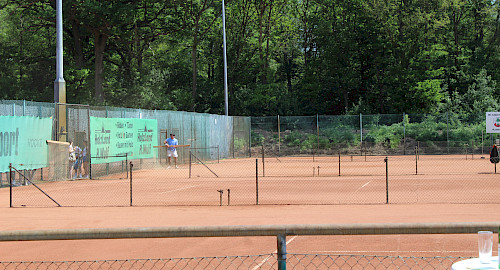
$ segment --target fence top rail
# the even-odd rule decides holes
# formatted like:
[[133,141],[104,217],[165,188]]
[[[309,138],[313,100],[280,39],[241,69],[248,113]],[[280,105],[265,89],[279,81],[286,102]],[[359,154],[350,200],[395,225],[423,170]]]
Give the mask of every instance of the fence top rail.
[[74,229],[38,230],[0,231],[0,241],[25,241],[58,240],[105,239],[150,238],[208,237],[268,236],[287,235],[376,235],[399,234],[469,234],[484,230],[492,231],[498,234],[500,222],[460,222],[458,223],[376,223],[354,224],[321,224],[247,225],[217,226],[186,226],[164,227],[108,228]]

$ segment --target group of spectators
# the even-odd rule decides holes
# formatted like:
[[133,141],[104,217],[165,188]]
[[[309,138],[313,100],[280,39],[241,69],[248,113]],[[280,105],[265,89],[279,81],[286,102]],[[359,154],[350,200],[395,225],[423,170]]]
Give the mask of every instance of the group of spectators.
[[[69,171],[70,179],[83,178],[89,178],[88,172],[89,172],[88,166],[87,147],[87,142],[85,139],[83,142],[83,149],[78,146],[74,146],[73,141],[69,140],[69,162],[70,166]],[[168,168],[170,168],[171,161],[171,157],[175,158],[174,159],[174,164],[175,168],[178,168],[177,163],[177,159],[178,155],[176,149],[178,145],[178,141],[175,137],[175,134],[170,134],[170,138],[166,139],[164,143],[167,147],[168,164],[169,164]]]
[[88,171],[87,145],[87,141],[83,141],[83,149],[77,146],[73,146],[73,142],[69,141],[70,145],[69,146],[69,151],[70,173],[70,179],[83,178],[89,178]]

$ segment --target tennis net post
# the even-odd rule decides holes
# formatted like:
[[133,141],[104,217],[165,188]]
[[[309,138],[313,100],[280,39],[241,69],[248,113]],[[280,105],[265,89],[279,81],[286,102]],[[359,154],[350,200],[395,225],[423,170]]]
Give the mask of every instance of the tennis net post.
[[[130,186],[130,206],[133,206],[133,179],[132,175],[133,171],[133,164],[134,163],[130,162],[130,180],[129,178]],[[128,174],[127,172],[127,176],[128,178]]]
[[10,197],[10,208],[14,207],[13,206],[13,197],[12,199],[13,193],[12,195],[13,189],[12,177],[13,173],[12,168],[12,163],[9,163],[9,175],[8,179],[9,177]]
[[258,182],[258,159],[256,159],[256,205],[260,204],[259,203],[259,196],[258,191],[259,193]]
[[388,183],[388,157],[386,156],[384,160],[386,167],[386,204],[389,204],[389,192],[388,188],[389,190]]

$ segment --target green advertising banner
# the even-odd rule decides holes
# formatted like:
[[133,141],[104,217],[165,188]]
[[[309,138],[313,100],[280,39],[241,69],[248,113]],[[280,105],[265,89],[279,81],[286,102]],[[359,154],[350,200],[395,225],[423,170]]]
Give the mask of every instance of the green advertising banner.
[[97,164],[113,162],[125,160],[125,154],[129,159],[154,158],[156,149],[152,147],[157,143],[158,134],[157,131],[157,120],[153,119],[117,118],[104,118],[90,117],[91,155],[93,164]]
[[51,140],[52,126],[52,118],[41,118],[25,116],[0,116],[0,172],[8,172],[10,162],[17,169],[25,169],[29,170],[47,167],[48,163],[48,147],[46,141]]

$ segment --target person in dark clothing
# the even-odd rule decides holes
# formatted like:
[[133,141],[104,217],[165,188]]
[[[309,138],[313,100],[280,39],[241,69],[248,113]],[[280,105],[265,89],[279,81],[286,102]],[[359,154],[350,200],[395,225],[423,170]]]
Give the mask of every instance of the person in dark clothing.
[[490,162],[493,163],[498,163],[500,160],[498,149],[496,145],[493,145],[492,149],[490,151]]

